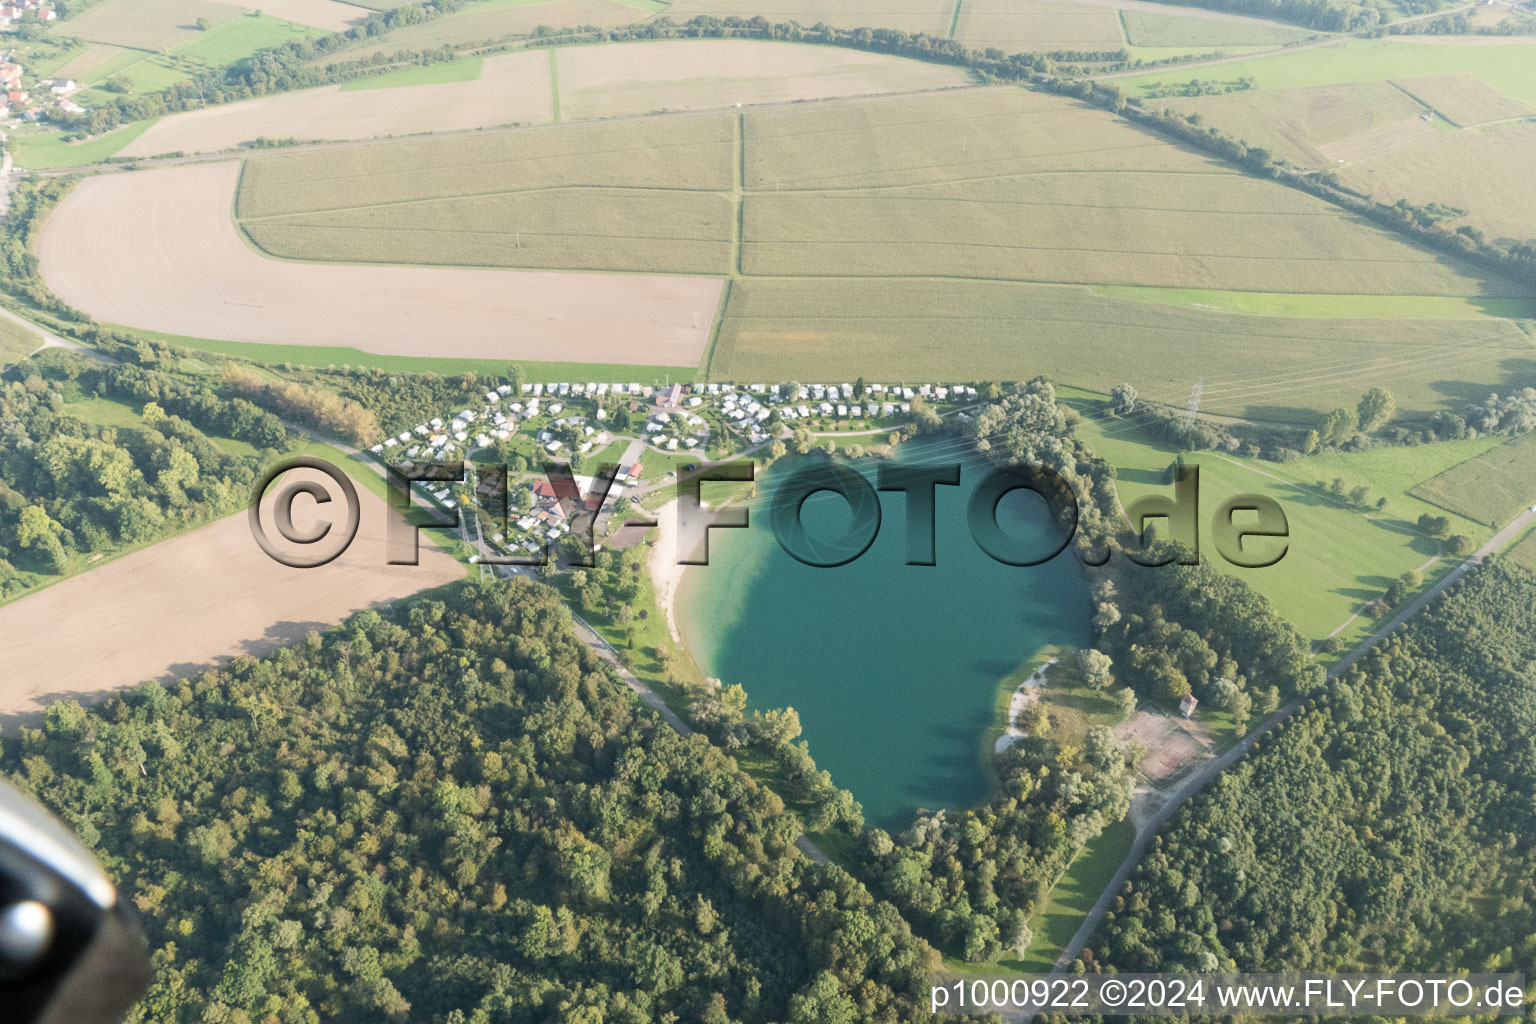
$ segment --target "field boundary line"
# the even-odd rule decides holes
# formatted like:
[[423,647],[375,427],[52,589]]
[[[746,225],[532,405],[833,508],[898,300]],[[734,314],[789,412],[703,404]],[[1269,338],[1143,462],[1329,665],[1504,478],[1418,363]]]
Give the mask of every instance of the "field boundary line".
[[1409,98],[1432,112],[1459,130],[1465,130],[1473,126],[1460,123],[1448,116],[1436,106],[1412,92],[1395,79],[1387,79],[1388,84]]
[[558,47],[548,47],[549,67],[551,82],[551,98],[552,124],[561,124],[561,115],[557,59],[556,52]]
[[367,210],[385,209],[509,196],[529,196],[547,193],[578,192],[657,192],[684,195],[730,196],[730,189],[674,188],[661,186],[553,185],[518,189],[496,190],[435,197],[417,197],[356,205],[324,207],[280,213],[235,216],[239,221],[280,221],[315,215]]
[[710,340],[707,345],[701,366],[702,379],[706,382],[711,381],[712,366],[721,335],[736,277],[726,277],[713,322]]
[[959,21],[964,0],[955,0],[954,6],[947,35],[948,39],[953,40],[956,35]]

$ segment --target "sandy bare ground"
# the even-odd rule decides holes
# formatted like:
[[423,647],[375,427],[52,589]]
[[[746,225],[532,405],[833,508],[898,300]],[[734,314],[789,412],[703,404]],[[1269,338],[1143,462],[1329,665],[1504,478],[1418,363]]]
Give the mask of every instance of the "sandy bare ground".
[[334,32],[343,31],[364,20],[370,12],[361,7],[329,0],[211,0],[213,2],[236,7],[242,10],[260,10],[263,15],[323,29]]
[[78,186],[51,216],[37,247],[44,279],[61,299],[103,321],[196,338],[319,346],[350,346],[377,354],[693,366],[700,360],[723,283],[715,278],[374,266],[312,265],[267,259],[245,244],[231,219],[239,162],[170,167],[90,178]]
[[556,53],[562,118],[581,119],[631,115],[659,111],[700,109],[925,90],[974,84],[971,75],[961,68],[848,49],[778,42],[745,40],[674,40],[593,47],[570,47]]
[[690,517],[680,522],[678,516],[681,506],[676,498],[661,507],[654,516],[659,525],[657,538],[649,556],[648,565],[659,608],[665,613],[672,638],[681,644],[682,638],[677,622],[676,611],[677,597],[688,567],[679,563],[679,540],[698,529],[700,523]]
[[[0,683],[0,720],[32,717],[56,699],[88,699],[150,679],[181,677],[239,655],[258,655],[301,639],[312,629],[325,629],[357,611],[462,577],[464,566],[432,544],[432,532],[423,533],[419,566],[387,566],[385,554],[386,508],[373,493],[359,486],[361,520],[357,538],[344,554],[327,566],[303,570],[284,567],[264,554],[253,541],[245,511],[109,563],[0,608],[0,636],[6,637],[7,661]],[[294,505],[294,525],[301,530],[336,516],[301,497]]]
[[463,130],[512,124],[545,123],[553,120],[553,102],[547,52],[540,50],[485,59],[480,79],[474,81],[348,91],[337,85],[215,106],[165,117],[117,154],[126,158],[175,152],[200,153],[223,151],[261,138],[309,141],[360,139]]

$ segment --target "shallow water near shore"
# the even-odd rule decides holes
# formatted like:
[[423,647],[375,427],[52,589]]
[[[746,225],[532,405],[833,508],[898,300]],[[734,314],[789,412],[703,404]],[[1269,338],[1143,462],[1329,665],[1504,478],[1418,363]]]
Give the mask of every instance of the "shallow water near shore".
[[[992,467],[952,439],[903,444],[895,460],[910,465],[962,462],[960,485],[936,487],[936,566],[907,566],[906,496],[884,491],[879,535],[862,557],[837,569],[805,566],[781,549],[769,521],[768,506],[781,482],[803,461],[790,457],[763,473],[748,529],[711,530],[708,566],[689,568],[676,595],[678,624],[686,644],[707,674],[745,687],[751,708],[795,707],[815,761],[863,804],[867,821],[889,828],[903,828],[917,808],[968,807],[987,798],[990,774],[989,730],[1002,725],[997,693],[1001,681],[1046,644],[1085,644],[1089,639],[1090,604],[1082,568],[1070,549],[1039,567],[1018,568],[995,562],[976,546],[966,524],[967,501]],[[1040,500],[1018,492],[1000,502],[997,520],[1006,532],[1046,550],[1054,545]],[[840,535],[852,520],[847,503],[836,495],[821,492],[804,503],[803,522],[811,536]],[[851,463],[873,481],[878,460],[863,459]]]

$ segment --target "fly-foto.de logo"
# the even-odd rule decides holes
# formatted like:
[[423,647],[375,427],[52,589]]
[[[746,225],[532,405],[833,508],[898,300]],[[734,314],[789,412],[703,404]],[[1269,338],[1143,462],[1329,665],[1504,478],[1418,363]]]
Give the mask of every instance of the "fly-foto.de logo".
[[[1116,537],[1072,546],[1079,529],[1080,505],[1070,482],[1048,466],[1020,465],[986,470],[965,503],[964,520],[972,542],[997,563],[1021,567],[1044,564],[1072,547],[1084,564],[1105,565],[1117,549],[1140,566],[1199,563],[1201,498],[1199,466],[1181,466],[1170,494],[1145,495],[1124,510],[1124,527]],[[787,554],[809,567],[836,568],[860,559],[874,543],[882,528],[882,492],[901,496],[906,513],[905,564],[936,566],[939,488],[960,488],[966,468],[961,463],[879,464],[874,479],[847,464],[821,460],[786,470],[757,509],[764,510],[775,539]],[[355,488],[344,473],[323,460],[308,456],[284,461],[261,478],[248,515],[255,538],[269,557],[296,568],[312,568],[335,560],[356,535],[362,508]],[[414,484],[474,483],[473,493],[486,496],[483,505],[470,505],[470,515],[492,515],[497,537],[512,533],[507,469],[450,462],[415,466],[406,471],[387,465],[389,515],[386,543],[388,565],[417,565],[421,529],[459,530],[464,526],[463,505],[444,499],[430,524],[407,521]],[[675,481],[675,521],[667,524],[632,514],[626,525],[677,530],[679,564],[708,565],[710,530],[752,528],[752,506],[709,508],[701,498],[705,483],[755,483],[758,467],[749,459],[703,465]],[[1276,565],[1289,550],[1290,526],[1280,503],[1263,495],[1240,494],[1224,498],[1209,520],[1210,542],[1222,559],[1244,568]],[[545,462],[544,512],[566,525],[549,533],[579,537],[585,556],[572,564],[588,564],[597,547],[596,528],[619,474],[617,464],[603,464],[585,492],[567,463]],[[1043,503],[1053,528],[1023,536],[1004,527],[998,512],[1005,498],[1026,491]],[[804,513],[808,501],[822,494],[834,495],[848,507],[847,526],[835,531],[813,529]],[[545,534],[524,554],[484,552],[477,559],[489,565],[538,566],[551,561],[553,538]],[[305,530],[295,526],[295,510],[302,502],[312,522]],[[313,471],[274,490],[272,484],[293,470]],[[344,517],[324,518],[338,496],[342,502]],[[279,545],[267,530],[269,516],[287,547]],[[1154,532],[1175,544],[1153,544]]]

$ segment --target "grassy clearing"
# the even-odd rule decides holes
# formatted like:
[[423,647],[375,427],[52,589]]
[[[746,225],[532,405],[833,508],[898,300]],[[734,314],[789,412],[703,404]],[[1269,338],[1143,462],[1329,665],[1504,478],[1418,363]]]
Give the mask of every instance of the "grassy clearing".
[[1122,9],[1119,13],[1128,40],[1135,47],[1185,47],[1214,49],[1220,47],[1251,45],[1265,45],[1280,46],[1307,38],[1311,33],[1287,25],[1220,20]]
[[423,85],[475,81],[481,78],[483,67],[483,57],[468,57],[450,61],[445,61],[423,66],[414,66],[376,76],[348,81],[342,84],[341,91],[361,91]]
[[1068,943],[1130,850],[1134,837],[1134,828],[1129,820],[1122,819],[1104,830],[1098,837],[1088,842],[1059,879],[1049,896],[1032,917],[1030,923],[1034,938],[1021,961],[1004,962],[1006,966],[1031,974],[1044,974],[1050,971],[1061,951]]
[[[1317,639],[1329,635],[1359,610],[1360,605],[1379,596],[1395,578],[1437,556],[1439,545],[1413,527],[1418,512],[1390,488],[1402,481],[1380,466],[1357,467],[1346,478],[1372,484],[1372,497],[1388,496],[1387,509],[1366,513],[1346,505],[1314,486],[1330,470],[1301,462],[1289,464],[1286,477],[1271,468],[1273,464],[1205,453],[1186,455],[1186,463],[1199,466],[1201,491],[1200,528],[1202,557],[1210,559],[1224,572],[1238,575],[1267,596],[1304,635]],[[1288,550],[1280,562],[1267,568],[1247,569],[1232,566],[1219,556],[1211,542],[1210,518],[1225,499],[1242,494],[1258,494],[1277,500],[1288,518],[1290,533]],[[1116,466],[1119,500],[1126,507],[1144,495],[1173,493],[1166,473],[1177,452],[1145,435],[1132,421],[1102,421],[1085,415],[1078,433],[1094,452]],[[1368,632],[1369,623],[1362,615],[1340,635],[1348,641]],[[1423,461],[1441,453],[1416,448]],[[1068,399],[1078,405],[1082,399],[1069,390]],[[1381,480],[1371,475],[1372,468],[1381,471]]]
[[247,57],[262,49],[278,46],[289,41],[316,38],[328,34],[325,30],[255,13],[248,13],[218,26],[177,47],[175,51],[178,56],[206,63],[211,66],[222,66]]
[[679,190],[724,190],[730,188],[733,132],[730,116],[717,114],[605,124],[574,125],[498,134],[316,152],[266,155],[246,161],[236,213],[241,218],[261,217],[553,187],[652,187]]
[[399,262],[461,266],[724,274],[730,271],[732,205],[724,195],[685,191],[574,188],[388,205],[245,221],[244,229],[261,249],[275,256],[356,263]]
[[1102,391],[1129,379],[1145,396],[1182,405],[1196,379],[1205,378],[1205,409],[1249,418],[1314,425],[1319,412],[1356,403],[1361,393],[1375,384],[1393,389],[1405,411],[1459,408],[1486,397],[1490,382],[1512,383],[1536,370],[1529,339],[1512,323],[1490,320],[1315,320],[1228,314],[1103,298],[1081,288],[957,280],[745,279],[734,283],[710,366],[711,377],[722,380],[851,379],[877,365],[894,377],[909,379],[985,378],[1026,379],[1041,372]]
[[1526,434],[1493,447],[1426,480],[1414,489],[1413,494],[1422,500],[1490,527],[1506,523],[1526,507],[1536,502],[1536,435]]
[[114,329],[198,351],[250,360],[259,363],[278,365],[286,363],[314,367],[366,367],[405,373],[437,373],[446,376],[471,372],[502,375],[514,364],[521,367],[527,381],[585,381],[616,383],[692,382],[697,372],[695,367],[679,367],[571,362],[414,357],[379,355],[348,347],[281,345],[192,338],[107,324]]
[[101,162],[141,135],[155,122],[147,120],[122,127],[105,135],[80,143],[67,143],[57,133],[29,135],[13,134],[10,139],[16,164],[30,170],[44,170],[85,165]]
[[197,23],[201,18],[213,28],[241,16],[239,7],[202,0],[107,0],[66,23],[67,31],[78,38],[154,52],[174,48],[201,35]]

